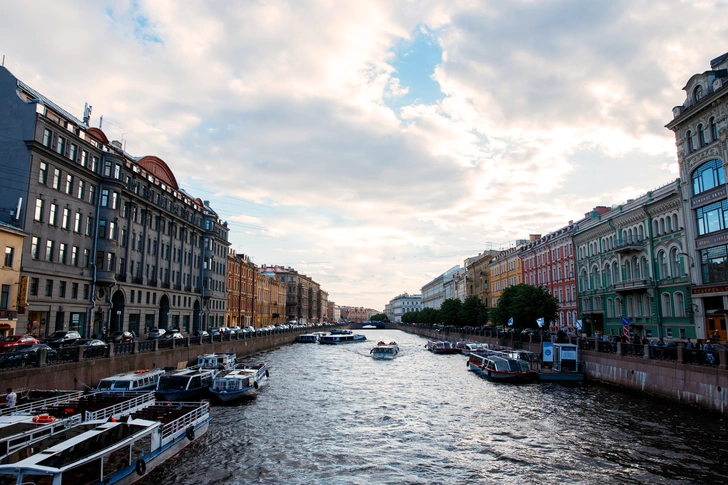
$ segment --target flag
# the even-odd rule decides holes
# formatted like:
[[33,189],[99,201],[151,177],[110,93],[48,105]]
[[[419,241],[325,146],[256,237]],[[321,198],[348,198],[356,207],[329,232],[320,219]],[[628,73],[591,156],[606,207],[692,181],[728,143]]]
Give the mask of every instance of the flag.
[[508,326],[513,326],[513,317],[509,318],[508,322]]
[[542,328],[544,325],[544,318],[539,318],[535,321],[537,321],[538,326]]
[[576,319],[575,324],[576,329],[581,330],[582,330],[583,326],[582,320],[577,320]]

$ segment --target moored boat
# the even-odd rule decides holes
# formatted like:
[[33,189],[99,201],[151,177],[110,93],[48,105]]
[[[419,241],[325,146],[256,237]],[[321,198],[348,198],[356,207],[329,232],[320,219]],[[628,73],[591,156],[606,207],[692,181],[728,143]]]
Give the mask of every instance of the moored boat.
[[383,359],[390,360],[396,358],[399,352],[398,344],[394,341],[389,342],[388,344],[383,341],[379,341],[375,347],[370,350],[370,353],[374,359]]
[[159,379],[166,371],[161,368],[156,368],[152,369],[144,369],[122,373],[102,379],[98,384],[97,389],[104,391],[127,391],[150,390],[154,390],[158,383]]
[[447,354],[458,353],[461,351],[455,347],[452,342],[446,341],[433,340],[429,340],[426,345],[427,350],[436,354]]
[[192,441],[206,432],[210,420],[209,403],[193,403],[159,404],[137,411],[124,420],[93,420],[70,429],[82,431],[71,437],[50,436],[38,445],[42,452],[37,452],[33,447],[12,463],[4,462],[0,467],[0,484],[94,484],[98,483],[128,485],[139,481],[144,475],[181,451]]
[[351,330],[347,329],[337,329],[335,328],[330,331],[331,336],[332,335],[350,335],[354,333]]
[[201,368],[196,366],[195,367],[172,371],[161,376],[157,385],[155,392],[157,399],[164,401],[196,401],[206,396],[209,388],[212,384],[214,378],[220,371],[216,369]]
[[202,354],[198,356],[197,365],[199,368],[210,369],[225,370],[233,368],[236,363],[236,353],[211,353],[209,354]]
[[269,373],[266,363],[257,363],[255,364],[239,364],[233,369],[217,376],[213,381],[210,391],[212,397],[222,402],[228,403],[248,397],[252,397],[260,388],[267,384]]
[[296,337],[295,342],[302,343],[317,343],[319,340],[319,335],[314,333],[310,333],[306,334],[302,334]]
[[508,358],[505,354],[497,355],[480,355],[475,353],[471,353],[467,364],[469,369],[475,372],[479,375],[489,380],[502,382],[519,383],[533,382],[538,380],[538,374],[531,370],[529,363],[523,360]]
[[328,344],[333,345],[349,343],[354,343],[366,341],[366,336],[358,334],[334,334],[330,335],[324,335],[320,337],[319,342],[321,344]]

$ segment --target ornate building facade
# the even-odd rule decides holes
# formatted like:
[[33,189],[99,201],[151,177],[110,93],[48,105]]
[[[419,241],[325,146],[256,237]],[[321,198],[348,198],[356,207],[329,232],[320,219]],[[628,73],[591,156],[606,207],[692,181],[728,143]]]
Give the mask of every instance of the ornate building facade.
[[164,161],[154,156],[134,157],[125,152],[119,142],[109,141],[101,129],[89,127],[90,108],[81,121],[16,78],[6,68],[0,68],[0,102],[6,113],[0,120],[0,164],[6,184],[0,195],[0,207],[16,209],[0,211],[0,220],[14,225],[30,235],[23,246],[21,275],[27,278],[27,295],[18,324],[18,333],[37,328],[34,333],[44,337],[55,330],[77,330],[84,336],[100,334],[105,326],[110,330],[134,330],[139,336],[152,327],[178,327],[184,331],[224,324],[226,307],[226,279],[228,228],[208,203],[191,196],[179,188],[173,172]]
[[717,331],[722,341],[728,339],[726,328],[726,317],[728,313],[728,195],[726,183],[726,163],[728,156],[728,53],[710,61],[710,70],[692,76],[684,87],[686,98],[682,105],[673,108],[673,120],[665,126],[674,132],[683,194],[682,200],[685,217],[685,228],[690,235],[687,241],[687,247],[683,250],[690,262],[689,269],[693,284],[691,302],[688,309],[695,318],[697,338],[708,338]]

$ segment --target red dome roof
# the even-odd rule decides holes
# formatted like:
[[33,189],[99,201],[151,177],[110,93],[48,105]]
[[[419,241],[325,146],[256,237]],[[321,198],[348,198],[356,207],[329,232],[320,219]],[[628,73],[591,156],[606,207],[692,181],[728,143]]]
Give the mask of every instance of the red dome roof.
[[154,156],[145,156],[137,162],[139,166],[174,189],[179,191],[179,188],[173,173],[166,163],[161,159]]

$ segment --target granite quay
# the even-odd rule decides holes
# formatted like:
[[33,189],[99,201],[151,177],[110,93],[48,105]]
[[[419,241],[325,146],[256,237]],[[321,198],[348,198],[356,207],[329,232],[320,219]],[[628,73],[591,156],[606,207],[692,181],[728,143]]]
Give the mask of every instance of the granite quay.
[[[598,341],[593,338],[583,338],[569,337],[570,341],[580,347],[580,367],[588,380],[601,382],[648,395],[661,397],[728,415],[728,351],[723,347],[708,351],[686,349],[681,345],[663,348],[650,345],[635,345]],[[544,337],[483,327],[449,327],[440,325],[389,323],[386,328],[395,328],[429,338],[454,341],[466,339],[531,351],[540,354]]]
[[[37,360],[29,365],[21,364],[17,367],[0,367],[0,375],[5,387],[16,389],[47,389],[84,390],[94,386],[102,378],[131,370],[175,367],[182,362],[186,365],[196,361],[197,356],[201,354],[221,352],[234,353],[240,358],[265,350],[292,343],[299,334],[306,331],[298,329],[277,329],[246,336],[242,334],[217,335],[201,337],[188,337],[184,339],[140,340],[134,342],[119,344],[112,344],[94,349],[81,346],[61,348],[54,359],[48,359],[45,353],[40,354]],[[322,327],[321,332],[330,328]]]

